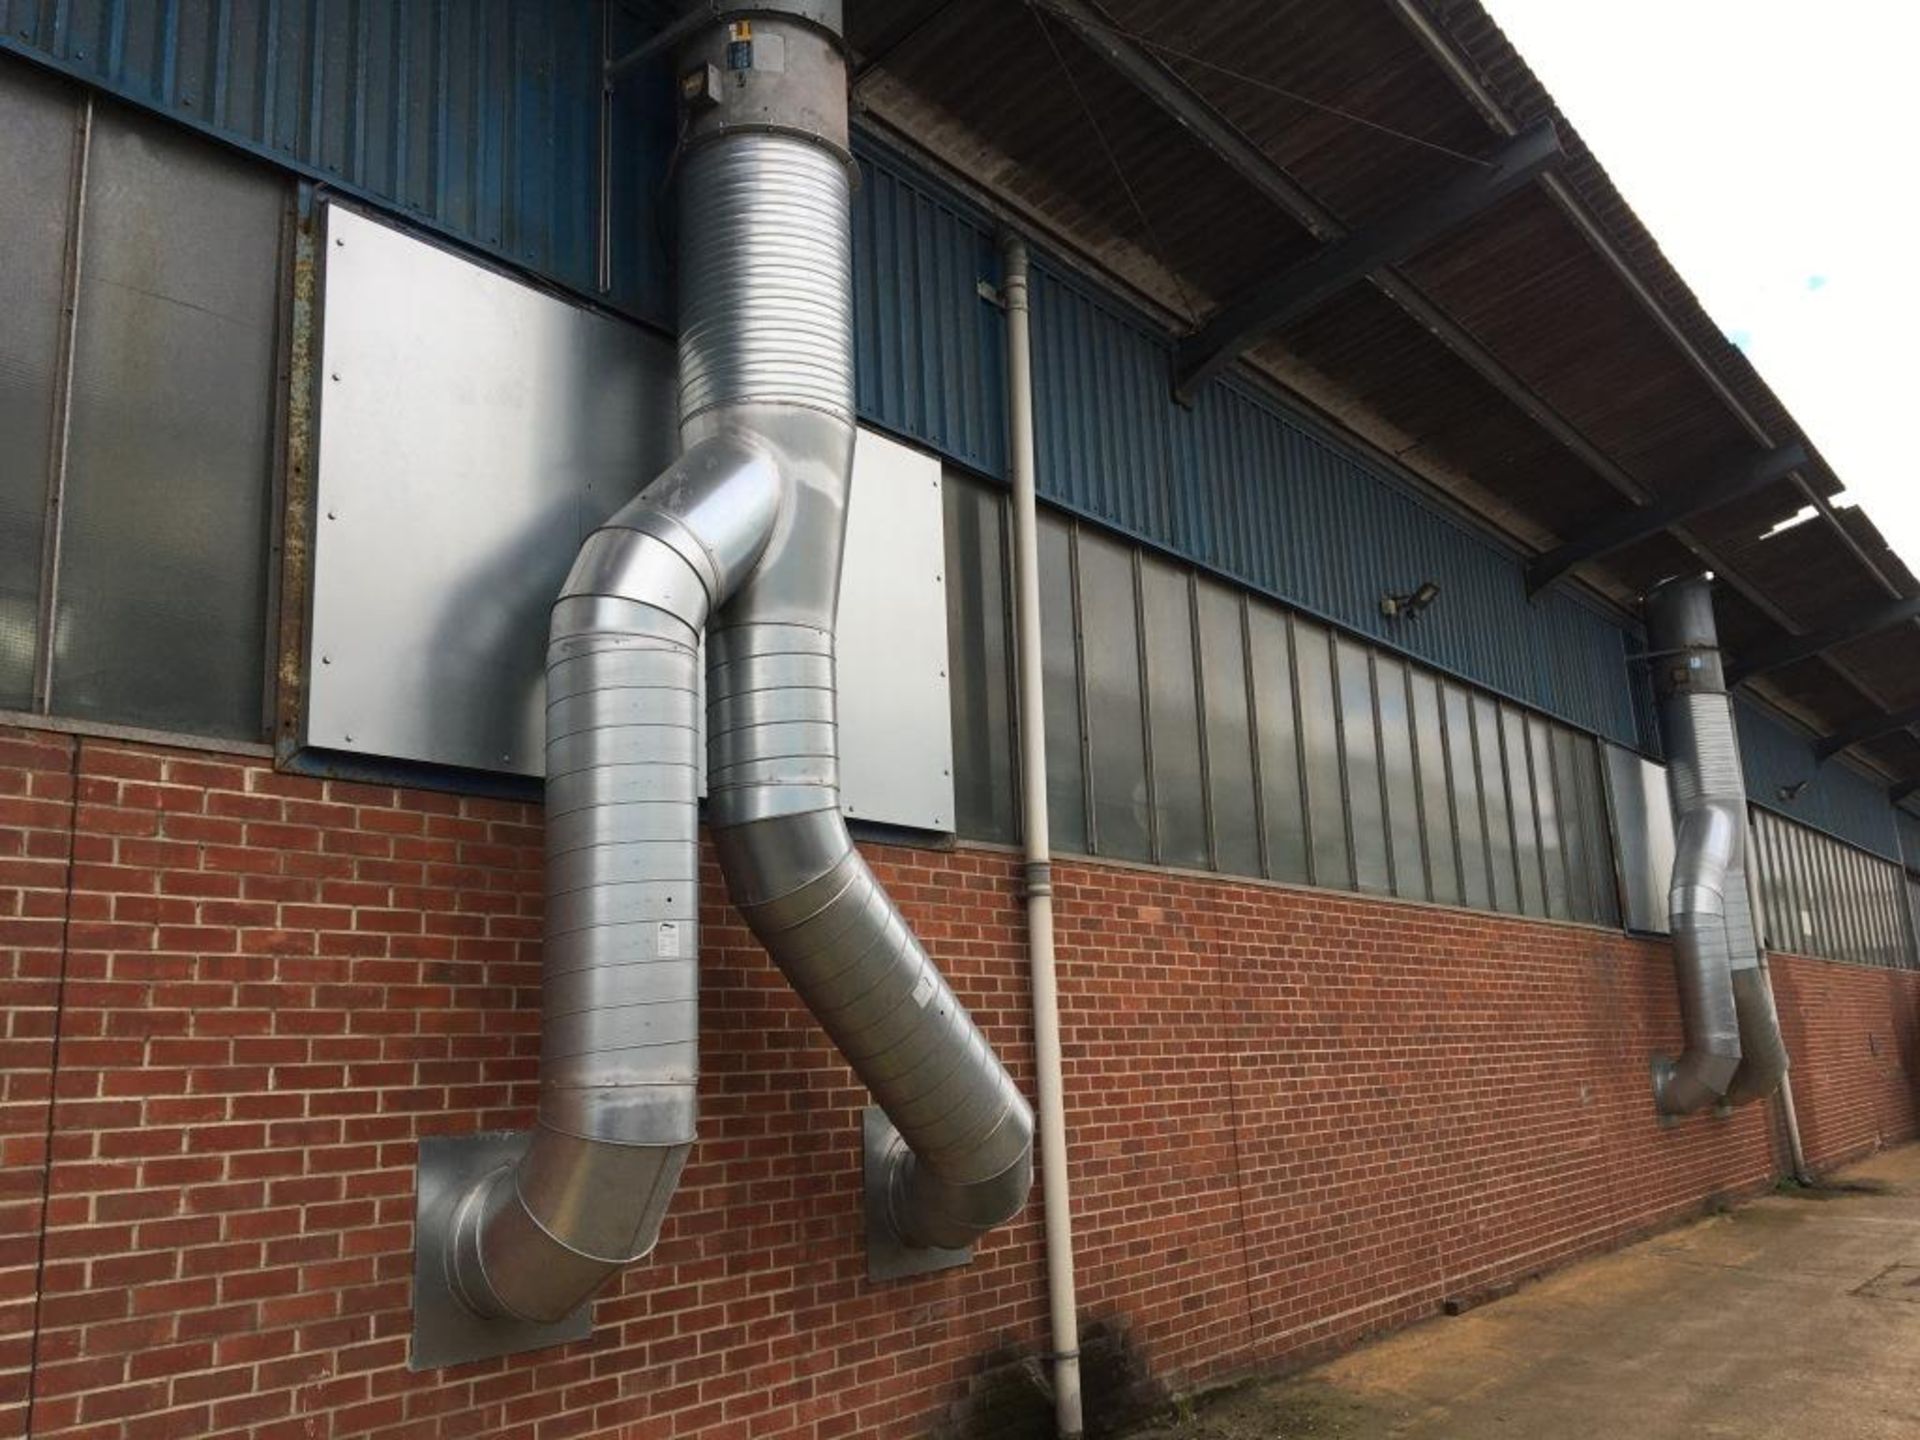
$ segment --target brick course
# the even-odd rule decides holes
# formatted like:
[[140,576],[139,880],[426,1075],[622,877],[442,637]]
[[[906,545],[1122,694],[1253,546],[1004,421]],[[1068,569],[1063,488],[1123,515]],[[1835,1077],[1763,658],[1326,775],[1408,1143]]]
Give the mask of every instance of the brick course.
[[[655,1255],[600,1300],[588,1343],[418,1376],[406,1370],[414,1152],[420,1136],[526,1125],[534,1105],[541,840],[537,807],[275,774],[265,763],[0,728],[0,973],[7,1027],[0,1090],[0,1436],[436,1436],[831,1436],[921,1434],[952,1409],[988,1356],[1045,1347],[1038,1202],[962,1271],[877,1287],[865,1282],[858,1201],[860,1088],[705,876],[701,1140]],[[1679,1040],[1668,948],[1599,929],[1088,863],[1055,867],[1082,1305],[1122,1326],[1156,1383],[1180,1388],[1334,1347],[1685,1214],[1711,1195],[1764,1186],[1777,1170],[1764,1109],[1661,1128],[1650,1110],[1647,1057]],[[1916,1133],[1913,1069],[1920,977],[1782,956],[1774,968],[1809,1152],[1828,1164]],[[1016,860],[1000,851],[874,847],[869,858],[1024,1084],[1032,1084]]]

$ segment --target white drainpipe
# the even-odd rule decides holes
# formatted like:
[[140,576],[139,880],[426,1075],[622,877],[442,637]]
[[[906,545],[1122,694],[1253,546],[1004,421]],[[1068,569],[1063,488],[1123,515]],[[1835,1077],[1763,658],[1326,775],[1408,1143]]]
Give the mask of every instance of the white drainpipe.
[[1066,1154],[1061,1045],[1054,946],[1038,561],[1028,266],[1025,242],[1010,233],[1003,242],[1013,519],[1021,778],[1029,955],[1038,1085],[1038,1115],[1057,1432],[1065,1440],[1077,1440],[1083,1431],[1070,1191]]

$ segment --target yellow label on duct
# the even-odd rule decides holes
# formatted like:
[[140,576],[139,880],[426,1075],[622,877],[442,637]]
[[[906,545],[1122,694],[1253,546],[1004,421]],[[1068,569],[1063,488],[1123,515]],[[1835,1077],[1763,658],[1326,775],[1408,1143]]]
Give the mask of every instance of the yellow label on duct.
[[752,40],[752,27],[750,21],[738,21],[730,24],[729,31],[729,40],[735,42],[748,41]]

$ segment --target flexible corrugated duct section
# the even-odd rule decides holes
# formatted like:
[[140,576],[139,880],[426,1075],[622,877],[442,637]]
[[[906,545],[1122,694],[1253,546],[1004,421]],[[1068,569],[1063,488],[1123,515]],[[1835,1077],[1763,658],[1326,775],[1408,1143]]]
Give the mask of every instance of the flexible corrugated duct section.
[[680,161],[681,459],[584,545],[553,612],[548,663],[547,930],[539,1127],[523,1160],[487,1175],[463,1198],[447,1268],[457,1294],[478,1314],[546,1321],[568,1314],[618,1270],[651,1250],[695,1136],[697,1057],[697,652],[707,637],[708,819],[733,901],[898,1129],[887,1178],[888,1215],[907,1245],[959,1247],[1019,1212],[1031,1184],[1033,1121],[1026,1101],[851,843],[838,804],[834,627],[854,436],[846,89],[837,2],[790,0],[720,12],[681,55],[686,142]]
[[1747,804],[1734,720],[1718,645],[1709,578],[1693,577],[1666,581],[1647,595],[1648,639],[1675,826],[1675,858],[1668,905],[1687,1047],[1677,1060],[1655,1062],[1655,1093],[1663,1114],[1691,1114],[1725,1100],[1740,1103],[1773,1093],[1786,1073],[1786,1058],[1754,923],[1747,866]]

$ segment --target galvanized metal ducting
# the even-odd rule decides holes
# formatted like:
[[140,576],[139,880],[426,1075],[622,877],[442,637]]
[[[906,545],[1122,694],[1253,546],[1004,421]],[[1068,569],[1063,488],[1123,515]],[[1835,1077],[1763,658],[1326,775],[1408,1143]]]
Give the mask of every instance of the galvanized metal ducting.
[[1677,1060],[1656,1059],[1654,1085],[1658,1107],[1666,1114],[1687,1114],[1727,1100],[1739,1103],[1772,1093],[1786,1073],[1786,1057],[1756,934],[1747,866],[1747,804],[1734,720],[1718,646],[1709,578],[1691,577],[1664,581],[1647,596],[1648,638],[1676,833],[1669,910],[1687,1048]]
[[617,1271],[650,1251],[695,1135],[697,1015],[696,652],[707,639],[708,818],[733,901],[898,1129],[886,1160],[886,1213],[907,1246],[961,1246],[1020,1211],[1031,1184],[1033,1121],[1026,1101],[853,846],[839,811],[834,670],[835,613],[855,429],[846,97],[837,0],[792,0],[720,10],[681,53],[686,127],[681,176],[680,460],[584,545],[553,613],[549,657],[547,935],[539,1128],[523,1159],[483,1177],[459,1202],[447,1265],[455,1294],[475,1314],[548,1323],[571,1312]]

